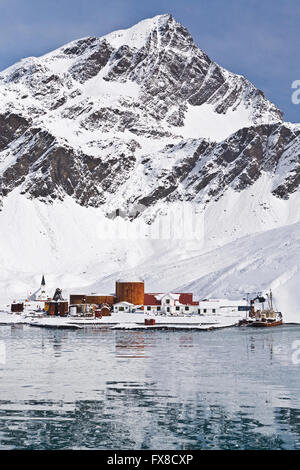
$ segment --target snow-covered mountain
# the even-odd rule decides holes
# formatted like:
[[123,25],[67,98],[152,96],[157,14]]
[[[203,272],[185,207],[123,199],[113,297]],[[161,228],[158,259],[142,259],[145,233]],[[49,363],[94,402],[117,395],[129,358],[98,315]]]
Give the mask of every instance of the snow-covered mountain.
[[[281,111],[244,77],[229,72],[212,61],[194,42],[187,30],[170,15],[162,15],[139,23],[128,30],[117,31],[100,38],[90,37],[75,41],[39,58],[27,58],[0,73],[0,167],[2,210],[0,214],[0,251],[2,298],[35,288],[42,271],[63,287],[83,286],[87,289],[113,288],[113,279],[123,273],[145,277],[151,289],[189,287],[202,297],[221,295],[241,296],[243,291],[267,289],[272,283],[275,290],[298,279],[296,258],[288,237],[295,241],[299,232],[300,126],[283,122]],[[202,238],[153,240],[146,230],[179,205],[185,205],[204,217],[204,234]],[[124,224],[131,227],[140,222],[145,226],[144,236],[133,240],[111,240],[111,234],[119,230],[119,213]],[[242,272],[248,273],[240,285],[239,280]],[[261,255],[261,263],[257,263],[256,252]],[[278,270],[272,274],[273,260]],[[232,257],[232,266],[226,253]],[[273,238],[278,236],[278,246]]]

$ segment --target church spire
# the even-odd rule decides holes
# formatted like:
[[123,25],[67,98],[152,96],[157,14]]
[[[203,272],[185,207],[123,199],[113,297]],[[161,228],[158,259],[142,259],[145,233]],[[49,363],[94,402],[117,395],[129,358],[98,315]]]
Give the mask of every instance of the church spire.
[[38,290],[35,295],[35,300],[38,301],[45,301],[47,300],[49,296],[46,287],[45,276],[43,275],[42,277],[41,284],[40,288]]

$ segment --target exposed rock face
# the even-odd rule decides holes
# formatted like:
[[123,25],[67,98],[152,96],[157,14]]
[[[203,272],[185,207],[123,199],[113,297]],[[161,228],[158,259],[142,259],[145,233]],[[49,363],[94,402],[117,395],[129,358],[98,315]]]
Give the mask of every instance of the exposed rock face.
[[6,112],[8,113],[0,114],[0,151],[4,150],[9,144],[13,142],[13,140],[17,138],[30,126],[30,122],[21,116],[17,114]]
[[96,38],[90,38],[84,43],[80,46],[69,49],[64,50],[64,53],[76,55],[82,55],[85,51],[88,46],[89,48],[90,54],[85,58],[81,61],[76,63],[69,71],[74,79],[82,83],[98,74],[108,62],[109,58],[110,58],[113,51],[113,48],[104,40],[98,45]]
[[140,203],[148,207],[162,200],[192,200],[203,202],[220,197],[228,187],[240,192],[266,173],[273,177],[273,194],[284,199],[298,189],[300,181],[300,126],[282,123],[282,113],[271,103],[246,78],[231,73],[216,64],[196,45],[187,30],[169,15],[163,15],[140,23],[129,30],[112,33],[102,38],[89,37],[74,42],[40,58],[28,58],[0,73],[0,172],[3,196],[19,187],[22,193],[47,203],[70,196],[83,206],[103,206],[107,212],[113,207]]

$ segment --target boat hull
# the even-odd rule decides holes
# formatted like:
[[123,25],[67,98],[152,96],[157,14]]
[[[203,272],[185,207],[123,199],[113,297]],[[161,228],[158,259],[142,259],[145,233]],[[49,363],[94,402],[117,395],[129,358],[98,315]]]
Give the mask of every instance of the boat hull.
[[257,328],[263,327],[261,328],[269,327],[273,327],[282,325],[282,320],[278,320],[278,321],[269,322],[267,321],[263,322],[261,321],[257,321],[249,323],[247,326],[252,327],[259,327]]
[[240,320],[240,323],[239,321],[238,326],[257,327],[264,327],[262,328],[269,327],[279,326],[283,324],[282,320],[278,320],[270,322],[271,321],[254,321],[244,320]]

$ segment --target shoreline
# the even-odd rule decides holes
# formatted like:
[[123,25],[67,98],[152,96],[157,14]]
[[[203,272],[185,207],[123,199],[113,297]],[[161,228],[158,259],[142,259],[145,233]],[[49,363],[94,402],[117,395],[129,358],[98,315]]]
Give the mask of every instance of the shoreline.
[[[79,330],[91,328],[96,329],[109,329],[119,331],[145,331],[149,330],[153,331],[157,330],[180,331],[210,331],[227,328],[236,327],[239,321],[242,317],[239,315],[206,315],[180,316],[176,317],[170,316],[151,316],[143,313],[119,314],[112,313],[110,317],[94,318],[78,318],[68,316],[64,317],[44,315],[39,317],[34,317],[29,315],[10,313],[6,311],[0,311],[0,326],[9,326],[26,325],[39,328]],[[150,318],[155,319],[156,325],[145,325],[145,320]],[[282,326],[300,326],[300,323],[288,322],[284,322]]]
[[[99,318],[79,318],[67,316],[65,317],[42,315],[40,317],[23,314],[18,314],[2,311],[0,314],[0,326],[19,325],[27,325],[35,327],[58,329],[70,329],[99,328],[106,328],[118,330],[159,330],[163,329],[174,330],[191,330],[208,331],[214,329],[236,326],[241,317],[240,315],[211,315],[203,316],[199,315],[185,316],[165,316],[161,315],[151,316],[144,313],[120,313],[105,317]],[[155,319],[156,325],[145,325],[145,319]]]

